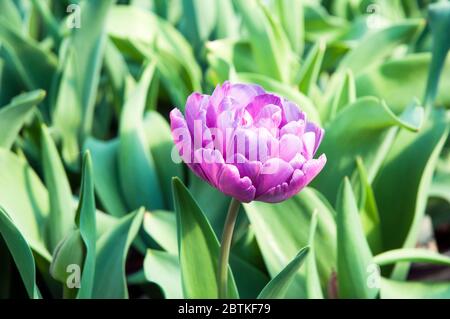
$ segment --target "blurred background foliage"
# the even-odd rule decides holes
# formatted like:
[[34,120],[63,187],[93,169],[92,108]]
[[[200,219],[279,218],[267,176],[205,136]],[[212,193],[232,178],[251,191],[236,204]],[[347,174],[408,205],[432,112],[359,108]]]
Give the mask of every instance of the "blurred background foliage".
[[[167,117],[173,107],[183,108],[187,96],[194,91],[208,93],[225,80],[257,83],[296,102],[309,116],[327,129],[319,153],[327,153],[328,164],[312,185],[293,198],[277,205],[254,202],[243,206],[232,246],[230,295],[243,297],[302,298],[450,298],[450,160],[449,156],[450,60],[446,55],[450,45],[450,6],[448,1],[406,0],[87,0],[1,0],[0,5],[0,257],[0,298],[176,298],[217,297],[215,274],[221,232],[229,199],[194,176],[184,165],[172,161],[172,141]],[[66,283],[74,281],[72,263],[82,267],[80,288],[70,289]],[[383,278],[376,277],[378,264]]]

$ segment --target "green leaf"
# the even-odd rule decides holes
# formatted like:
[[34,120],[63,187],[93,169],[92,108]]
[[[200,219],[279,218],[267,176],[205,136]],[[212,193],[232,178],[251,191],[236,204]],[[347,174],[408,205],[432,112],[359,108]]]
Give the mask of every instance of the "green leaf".
[[381,280],[380,297],[383,299],[446,299],[450,298],[450,282],[408,282],[391,280],[383,278]]
[[276,1],[276,9],[282,26],[290,43],[291,47],[296,54],[301,54],[303,50],[304,42],[304,23],[303,4],[299,1],[284,0]]
[[171,254],[178,255],[178,248],[176,228],[176,216],[173,212],[163,211],[154,211],[145,213],[143,226],[146,232],[165,250]]
[[[130,45],[130,41],[144,43],[147,49],[154,47],[157,52],[161,51],[161,55],[158,59],[158,70],[162,73],[162,77],[166,82],[166,88],[168,91],[175,90],[179,91],[184,87],[182,93],[184,100],[178,106],[184,105],[185,99],[192,91],[201,91],[201,70],[193,54],[191,47],[184,37],[168,22],[149,11],[141,10],[133,6],[114,6],[110,13],[107,26],[108,33],[116,44],[121,50],[125,50]],[[183,86],[172,88],[174,82]],[[180,79],[180,74],[186,74],[186,78]]]
[[384,252],[374,257],[374,262],[381,266],[387,265],[395,263],[401,262],[428,263],[447,266],[450,266],[450,257],[443,255],[439,254],[429,250],[423,249],[403,248],[405,249],[397,249]]
[[330,202],[335,202],[339,182],[345,176],[351,176],[355,167],[355,157],[360,156],[368,170],[369,181],[373,180],[392,143],[398,126],[407,128],[409,130],[417,130],[423,111],[419,106],[412,107],[412,111],[398,118],[383,102],[371,97],[359,99],[344,109],[325,127],[326,133],[318,151],[319,153],[324,153],[333,160],[329,161],[321,173],[316,178],[312,184],[325,195]]
[[358,201],[358,205],[360,212],[360,216],[366,238],[373,253],[377,253],[381,251],[383,246],[382,243],[381,228],[379,215],[374,193],[371,185],[369,181],[366,169],[361,158],[357,157],[356,161],[357,167],[357,173],[358,177],[355,182],[351,183],[355,186],[356,191],[355,194]]
[[[217,273],[217,267],[220,249],[218,241],[212,229],[207,220],[188,190],[178,178],[173,178],[174,205],[177,216],[179,257],[181,269],[183,289],[183,296],[188,299],[193,298],[218,298]],[[231,298],[237,298],[238,294],[231,270],[229,270],[229,277],[228,296]]]
[[219,14],[217,6],[218,1],[202,0],[192,0],[190,1],[182,1],[183,14],[180,23],[180,30],[195,49],[200,49],[202,44],[207,40],[208,40],[214,29],[217,22],[217,18]]
[[249,32],[249,40],[251,44],[254,60],[262,74],[269,76],[281,82],[286,83],[290,82],[290,62],[292,59],[292,52],[286,35],[277,21],[274,20],[266,8],[256,0],[233,0],[242,17],[243,24]]
[[102,204],[105,208],[107,212],[114,216],[119,217],[124,216],[128,211],[126,204],[123,197],[120,185],[118,166],[118,160],[119,140],[115,139],[105,142],[92,138],[88,138],[85,143],[84,149],[89,150],[92,155],[93,169],[95,184],[95,190]]
[[128,207],[132,209],[136,209],[143,206],[149,209],[159,209],[163,208],[163,201],[155,165],[152,154],[147,147],[148,143],[143,126],[143,116],[148,89],[154,73],[155,67],[153,63],[146,67],[137,87],[133,89],[129,95],[121,115],[120,124],[120,131],[118,157],[119,178],[122,192]]
[[52,52],[42,49],[40,45],[34,40],[19,33],[10,22],[0,18],[0,40],[10,55],[12,61],[13,67],[29,90],[45,89],[48,92],[51,87],[52,76],[56,73],[57,67],[57,58]]
[[45,91],[39,90],[23,94],[16,97],[7,105],[1,108],[0,109],[0,125],[1,129],[0,134],[0,147],[8,149],[12,146],[20,130],[32,111],[34,106],[40,103],[45,98]]
[[326,42],[320,41],[315,44],[311,49],[306,59],[302,65],[297,76],[296,83],[298,83],[300,91],[304,93],[305,95],[310,96],[312,87],[316,85],[318,80],[326,47]]
[[154,282],[160,286],[164,292],[166,298],[171,299],[182,299],[183,295],[181,281],[181,275],[178,256],[165,252],[156,250],[148,249],[144,261],[144,266],[145,276],[148,281]]
[[16,228],[20,231],[26,241],[35,252],[48,262],[51,261],[51,255],[45,245],[45,230],[47,218],[49,212],[48,193],[38,176],[26,162],[13,153],[4,149],[0,149],[0,205],[7,211]]
[[424,24],[422,20],[415,20],[411,19],[406,21],[389,27],[368,35],[352,50],[347,54],[339,65],[339,70],[348,69],[353,70],[353,73],[357,75],[374,65],[378,64],[384,60],[387,56],[391,55],[395,47],[403,43],[408,43],[414,36],[418,34],[419,30],[423,28]]
[[315,250],[314,245],[315,238],[317,227],[317,220],[318,216],[317,212],[314,212],[311,218],[309,233],[308,244],[309,248],[310,248],[308,256],[306,260],[305,271],[306,275],[306,294],[308,299],[322,299],[324,298],[321,286],[320,281],[319,275],[317,267]]
[[344,107],[353,103],[356,101],[356,90],[355,81],[351,70],[347,70],[343,75],[343,78],[338,85],[336,90],[332,96],[328,105],[328,108],[330,113],[328,119],[332,120]]
[[81,2],[81,28],[73,28],[66,44],[67,48],[64,63],[64,68],[59,88],[53,116],[54,126],[60,130],[63,140],[63,159],[74,167],[78,161],[79,151],[78,141],[83,142],[84,138],[90,134],[93,123],[95,102],[106,40],[105,30],[105,22],[112,0],[95,0]]
[[[431,184],[432,177],[439,154],[448,135],[448,126],[442,112],[437,111],[432,113],[430,119],[418,134],[404,130],[400,131],[387,155],[373,186],[379,212],[384,246],[384,250],[413,247],[417,241],[419,228],[424,212],[428,195],[427,190]],[[399,268],[398,273],[394,273],[395,279],[403,279],[408,269],[404,266]],[[402,198],[401,202],[398,198]]]
[[32,252],[20,230],[15,226],[13,221],[5,211],[4,209],[0,207],[0,232],[13,258],[22,279],[29,298],[40,299],[41,295],[36,283],[36,272],[35,261]]
[[445,33],[450,27],[450,4],[447,2],[442,2],[429,5],[429,25],[433,38],[432,57],[424,100],[424,105],[427,107],[432,107],[438,92],[438,88],[442,71],[444,67],[447,54],[450,49],[450,41],[446,35],[445,37]]
[[[412,97],[421,98],[426,88],[426,81],[431,61],[431,56],[428,52],[427,53],[412,54],[403,58],[393,59],[361,73],[356,76],[356,82],[357,96],[364,96],[369,95],[378,97],[384,99],[394,112],[399,113],[403,111],[406,105],[410,103]],[[450,107],[450,90],[443,89],[450,86],[450,55],[446,60],[441,78],[440,89],[437,93],[435,104]]]
[[100,238],[97,243],[97,253],[95,267],[94,287],[92,297],[97,298],[115,299],[124,298],[128,298],[128,292],[125,273],[125,264],[128,251],[141,226],[144,213],[144,209],[142,208],[121,218],[113,228],[112,228]]
[[337,38],[347,30],[348,26],[348,22],[335,16],[328,14],[326,9],[319,5],[304,3],[304,12],[305,34],[306,40],[313,42],[320,40],[325,40],[330,43],[332,40]]
[[378,293],[378,289],[369,287],[367,283],[367,267],[373,263],[371,251],[365,238],[360,219],[358,209],[351,185],[346,177],[341,185],[338,197],[336,210],[337,214],[336,220],[337,228],[337,265],[339,298],[367,298],[371,299],[376,297]]
[[303,263],[305,258],[310,248],[306,247],[301,249],[296,257],[275,277],[266,285],[259,295],[257,299],[273,299],[284,298],[289,287],[289,286],[294,279],[294,275],[296,274]]
[[155,166],[162,193],[164,196],[164,203],[166,208],[173,209],[173,199],[171,183],[172,177],[177,176],[182,179],[183,173],[183,166],[179,163],[175,163],[172,157],[172,153],[174,146],[173,140],[169,124],[167,122],[160,114],[154,111],[150,111],[146,113],[144,120],[144,129]]
[[81,187],[79,205],[76,212],[75,221],[81,235],[84,244],[85,252],[80,288],[77,295],[77,298],[91,298],[93,295],[94,281],[94,277],[96,266],[96,214],[94,192],[94,187],[91,158],[90,153],[87,151],[84,156],[83,161]]
[[53,140],[46,126],[42,124],[41,131],[42,163],[46,185],[48,189],[49,193],[50,212],[47,226],[49,246],[51,251],[55,248],[62,239],[67,235],[74,225],[75,210],[73,204],[72,192],[64,168]]
[[[278,204],[269,204],[258,202],[253,202],[243,205],[253,228],[266,265],[270,275],[274,277],[296,256],[300,248],[306,246],[309,240],[308,232],[301,231],[310,227],[312,213],[317,209],[318,215],[318,226],[314,244],[316,259],[322,287],[326,287],[332,271],[336,266],[336,233],[333,210],[325,199],[318,193],[310,188],[305,188],[297,195],[290,199]],[[295,298],[306,298],[306,289],[305,276],[302,271],[296,275],[286,297]]]

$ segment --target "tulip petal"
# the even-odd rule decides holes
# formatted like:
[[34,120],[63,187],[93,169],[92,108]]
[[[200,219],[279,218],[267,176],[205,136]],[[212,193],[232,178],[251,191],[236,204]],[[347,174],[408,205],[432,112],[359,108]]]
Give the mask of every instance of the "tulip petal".
[[323,153],[318,159],[313,159],[304,164],[303,170],[297,169],[295,170],[289,183],[283,183],[274,187],[273,187],[263,194],[256,197],[256,200],[265,202],[274,203],[280,202],[290,198],[302,190],[306,186],[307,186],[312,179],[322,170],[326,162],[326,157]]
[[302,144],[301,140],[298,136],[291,134],[286,134],[281,137],[280,142],[280,155],[279,153],[280,158],[286,161],[287,162],[291,161],[294,157],[295,155],[301,151]]
[[236,167],[230,164],[224,164],[221,170],[220,175],[218,180],[219,184],[219,189],[224,193],[237,199],[242,202],[249,202],[254,199],[256,190],[251,181],[249,177],[240,177],[240,173]]
[[293,172],[293,168],[285,161],[279,158],[272,158],[265,162],[263,165],[261,172],[258,177],[258,181],[256,185],[257,189],[256,196],[258,196],[264,193],[271,188],[289,180]]

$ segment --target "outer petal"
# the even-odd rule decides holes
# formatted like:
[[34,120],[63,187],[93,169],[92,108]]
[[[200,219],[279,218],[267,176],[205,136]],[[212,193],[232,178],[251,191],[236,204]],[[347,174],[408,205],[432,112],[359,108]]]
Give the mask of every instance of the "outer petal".
[[294,170],[288,163],[281,159],[277,158],[272,158],[265,162],[262,169],[257,181],[256,186],[257,190],[256,195],[257,197],[266,192],[273,187],[283,183],[289,181],[291,177]]
[[315,154],[323,138],[324,134],[324,130],[313,123],[312,122],[308,122],[306,128],[306,132],[314,132],[315,136],[315,145],[313,149],[313,155]]
[[[239,102],[242,106],[245,106],[250,103],[253,99],[253,98],[257,96],[265,93],[264,89],[261,87],[257,85],[253,84],[232,84],[229,89],[227,93],[230,96],[235,100]],[[226,84],[228,83],[224,83],[224,87]]]
[[239,175],[242,177],[246,177],[250,178],[253,183],[255,184],[260,173],[262,169],[262,163],[258,161],[250,161],[240,154],[236,154],[235,159],[234,165],[236,166],[239,171]]
[[252,116],[252,117],[256,118],[262,109],[267,105],[274,105],[282,107],[281,106],[281,98],[274,94],[263,94],[261,95],[255,96],[254,98],[251,102],[246,105],[246,109]]
[[286,100],[284,100],[282,104],[283,108],[281,126],[283,126],[288,123],[293,121],[306,120],[306,114],[300,110],[300,108],[294,103],[290,101]]
[[249,202],[254,199],[256,190],[251,181],[249,177],[242,177],[241,179],[238,169],[234,166],[230,164],[224,164],[221,170],[219,178],[219,188],[222,192],[239,200],[243,202]]
[[[201,167],[198,163],[194,163],[193,148],[193,144],[189,129],[185,120],[182,114],[179,110],[175,108],[170,113],[170,121],[172,134],[174,141],[176,147],[180,156],[183,160],[193,172],[201,178],[206,180],[207,179]],[[181,140],[180,138],[182,136],[187,140]]]
[[302,190],[305,186],[309,184],[312,179],[321,171],[324,166],[326,162],[326,157],[323,153],[318,159],[311,160],[304,164],[303,170],[297,169],[295,170],[289,183],[283,183],[274,187],[273,187],[263,194],[257,197],[255,200],[272,203],[280,202],[290,198],[295,195]]

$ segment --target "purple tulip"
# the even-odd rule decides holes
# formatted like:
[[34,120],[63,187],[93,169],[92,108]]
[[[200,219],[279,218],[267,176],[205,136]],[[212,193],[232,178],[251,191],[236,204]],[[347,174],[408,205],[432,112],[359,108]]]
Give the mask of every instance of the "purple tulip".
[[233,197],[242,202],[260,201],[273,203],[285,200],[295,195],[309,183],[322,169],[327,161],[324,153],[317,159],[313,158],[323,137],[324,130],[306,119],[306,115],[296,104],[274,94],[266,92],[262,87],[252,84],[232,84],[226,81],[222,86],[218,85],[211,96],[193,92],[187,99],[185,116],[176,108],[170,112],[171,128],[176,147],[182,159],[194,173],[225,194]]

